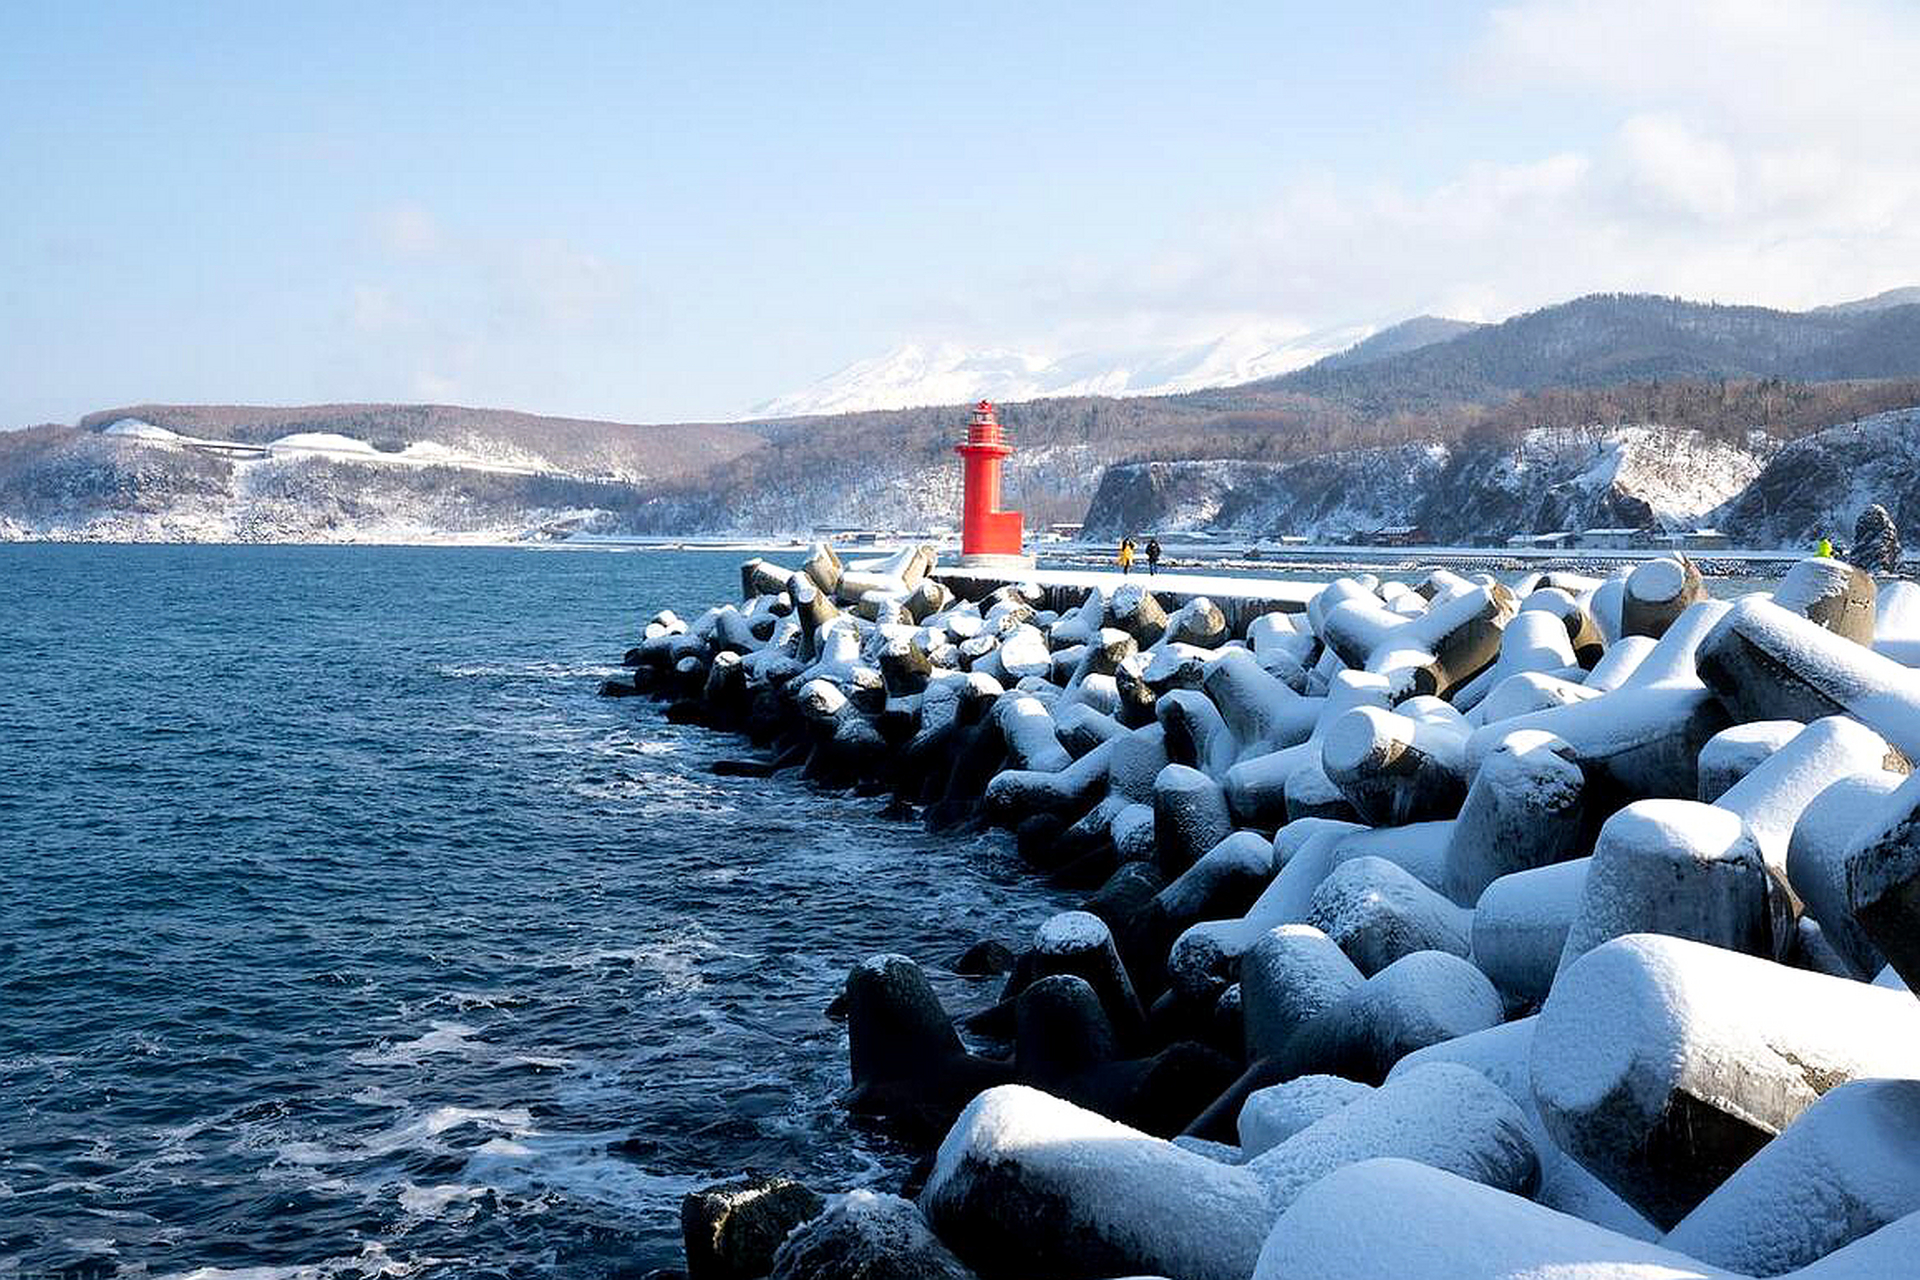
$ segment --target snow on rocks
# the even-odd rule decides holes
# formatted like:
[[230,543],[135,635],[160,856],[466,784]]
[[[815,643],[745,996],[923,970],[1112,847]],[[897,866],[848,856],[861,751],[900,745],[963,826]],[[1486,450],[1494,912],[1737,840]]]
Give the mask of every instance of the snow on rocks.
[[1716,733],[1702,748],[1698,760],[1697,798],[1704,803],[1712,803],[1797,735],[1804,726],[1798,720],[1746,721]]
[[1875,640],[1876,588],[1872,575],[1855,566],[1829,557],[1811,557],[1795,563],[1772,594],[1774,604],[1801,615],[1832,632],[1862,645],[1871,645]]
[[1920,673],[1760,596],[1748,596],[1733,607],[1699,646],[1698,673],[1734,717],[1743,720],[1787,718],[1809,722],[1832,714],[1849,715],[1883,736],[1910,760],[1920,757]]
[[1371,1093],[1374,1087],[1334,1075],[1306,1075],[1250,1093],[1238,1116],[1240,1147],[1244,1160],[1258,1156],[1339,1109]]
[[[814,786],[856,787],[936,829],[1010,828],[1024,863],[1083,901],[1040,922],[999,993],[952,1018],[912,959],[878,956],[850,973],[845,997],[854,1106],[915,1143],[946,1136],[923,1202],[934,1237],[980,1276],[1251,1275],[1263,1247],[1299,1275],[1334,1274],[1349,1261],[1295,1248],[1324,1227],[1351,1249],[1372,1206],[1322,1198],[1321,1187],[1377,1176],[1445,1216],[1405,1274],[1657,1274],[1874,1274],[1919,1227],[1898,1194],[1920,1141],[1887,1119],[1870,1142],[1845,1140],[1871,1106],[1846,1081],[1920,1079],[1920,950],[1920,794],[1906,777],[1920,732],[1920,590],[1898,582],[1873,595],[1846,565],[1803,561],[1774,596],[1715,602],[1684,558],[1653,560],[1606,581],[1532,574],[1514,586],[1441,570],[1412,585],[1355,575],[1303,596],[1305,611],[1236,621],[1202,598],[1171,608],[1146,581],[1109,581],[1075,601],[1017,582],[959,601],[921,552],[847,563],[822,544],[794,571],[756,560],[741,567],[741,601],[650,621],[611,692],[662,696],[670,719],[745,732],[769,754],[726,769],[763,775],[798,765]],[[875,1201],[820,1237],[851,1240],[848,1219],[912,1228],[910,1210]],[[1474,1241],[1457,1222],[1496,1224],[1509,1238]],[[1645,1240],[1688,1219],[1661,1248]]]
[[1660,638],[1687,607],[1708,597],[1699,569],[1690,560],[1682,557],[1654,559],[1639,565],[1627,576],[1621,602],[1621,634]]
[[[1920,1079],[1867,1079],[1842,1084],[1819,1098],[1671,1230],[1662,1243],[1703,1261],[1756,1276],[1776,1276],[1818,1260],[1854,1240],[1920,1210]],[[1796,1204],[1818,1205],[1818,1212],[1795,1212]]]
[[1803,971],[1698,942],[1647,933],[1614,939],[1583,955],[1559,974],[1534,1032],[1530,1071],[1540,1112],[1556,1143],[1661,1228],[1671,1228],[1826,1090],[1857,1077],[1920,1075],[1920,1005],[1908,994]]
[[1562,953],[1561,970],[1603,942],[1629,934],[1667,934],[1756,954],[1774,955],[1776,935],[1766,866],[1755,838],[1736,812],[1687,800],[1645,800],[1623,807],[1603,824],[1585,875],[1581,898]]
[[1847,895],[1852,916],[1910,989],[1920,985],[1920,774],[1916,774],[1874,806],[1846,854]]

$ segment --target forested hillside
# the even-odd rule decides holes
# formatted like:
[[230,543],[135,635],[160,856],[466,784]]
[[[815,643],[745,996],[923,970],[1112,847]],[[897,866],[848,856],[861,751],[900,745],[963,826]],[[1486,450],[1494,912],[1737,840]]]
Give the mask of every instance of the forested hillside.
[[[1498,502],[1499,469],[1473,459],[1533,458],[1531,475],[1568,471],[1579,459],[1557,442],[1652,428],[1732,450],[1758,473],[1781,443],[1920,403],[1920,308],[1899,292],[1837,308],[1795,313],[1639,296],[1596,295],[1482,327],[1425,316],[1384,331],[1311,368],[1270,381],[1166,396],[1053,398],[1000,406],[1016,451],[1008,466],[1006,499],[1034,525],[1089,517],[1102,529],[1165,522],[1169,509],[1230,511],[1232,528],[1330,525],[1390,511],[1412,520],[1428,510],[1390,495],[1396,485],[1432,494],[1434,523],[1471,506],[1479,533],[1527,531],[1573,517],[1630,520],[1640,508],[1532,498]],[[635,425],[446,406],[346,404],[298,407],[140,405],[93,413],[76,425],[0,434],[0,532],[8,536],[343,538],[366,536],[511,536],[544,526],[648,534],[708,533],[793,534],[826,524],[922,529],[952,524],[958,507],[958,468],[950,452],[967,416],[962,405],[722,424]],[[1808,499],[1778,482],[1763,514],[1742,517],[1755,536],[1788,537]],[[1265,480],[1220,485],[1229,463],[1265,464]],[[1218,464],[1174,473],[1106,470],[1146,461]]]

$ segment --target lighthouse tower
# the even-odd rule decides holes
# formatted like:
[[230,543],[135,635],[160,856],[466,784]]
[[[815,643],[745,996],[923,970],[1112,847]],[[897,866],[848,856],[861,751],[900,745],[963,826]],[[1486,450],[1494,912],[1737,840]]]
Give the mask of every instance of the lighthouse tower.
[[992,402],[982,399],[973,410],[965,441],[954,448],[962,456],[964,489],[961,564],[986,567],[1018,561],[1023,567],[1031,562],[1022,555],[1022,517],[1019,512],[1000,510],[1001,467],[1004,459],[1013,452],[999,425]]

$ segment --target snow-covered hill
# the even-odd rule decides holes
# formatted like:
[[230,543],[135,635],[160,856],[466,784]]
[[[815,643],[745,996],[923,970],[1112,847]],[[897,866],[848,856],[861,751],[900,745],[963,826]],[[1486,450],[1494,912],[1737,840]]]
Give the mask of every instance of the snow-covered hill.
[[973,350],[955,343],[905,344],[883,355],[854,364],[802,390],[755,406],[747,416],[776,418],[929,405],[961,404],[983,398],[1006,402],[1079,395],[1138,396],[1176,393],[1245,383],[1286,373],[1353,346],[1376,331],[1370,326],[1344,326],[1317,330],[1276,322],[1245,325],[1208,341],[1168,346],[1078,352],[1057,357],[1005,349]]
[[367,541],[388,542],[500,541],[571,529],[603,530],[621,527],[644,498],[627,482],[569,475],[539,457],[502,442],[487,442],[478,451],[418,439],[392,451],[355,437],[329,432],[294,432],[257,443],[193,436],[137,418],[117,419],[98,431],[48,427],[0,436],[0,539],[261,542]]
[[1463,543],[1499,541],[1512,534],[1596,527],[1691,527],[1713,523],[1759,474],[1772,445],[1759,438],[1744,446],[1708,439],[1696,431],[1641,426],[1594,430],[1536,429],[1511,442],[1409,445],[1338,453],[1282,464],[1214,461],[1136,463],[1108,468],[1086,518],[1088,535],[1107,538],[1145,531],[1204,530],[1262,537],[1295,534],[1328,541],[1387,526],[1420,526],[1437,540]]

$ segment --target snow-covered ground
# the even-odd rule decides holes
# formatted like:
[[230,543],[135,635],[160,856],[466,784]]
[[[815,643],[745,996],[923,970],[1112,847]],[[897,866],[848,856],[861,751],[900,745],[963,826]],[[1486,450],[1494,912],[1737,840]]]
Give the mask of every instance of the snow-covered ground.
[[431,441],[414,441],[398,451],[384,451],[367,441],[331,432],[295,432],[258,445],[190,436],[135,418],[123,418],[103,428],[103,434],[154,444],[191,448],[235,456],[237,460],[259,456],[282,461],[312,458],[414,467],[448,467],[510,475],[533,475],[560,470],[527,453],[514,457],[484,456],[476,452]]

